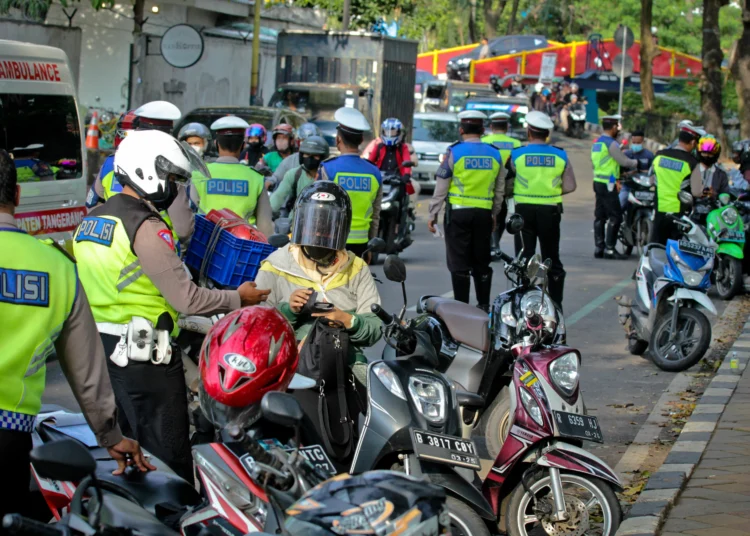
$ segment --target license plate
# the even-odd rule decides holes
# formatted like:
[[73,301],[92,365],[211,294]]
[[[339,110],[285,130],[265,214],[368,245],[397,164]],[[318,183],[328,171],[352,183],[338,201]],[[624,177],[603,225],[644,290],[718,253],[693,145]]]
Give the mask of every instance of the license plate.
[[728,240],[744,242],[745,240],[745,232],[743,231],[730,230],[723,235],[719,237],[720,240],[725,239],[723,240]]
[[314,466],[322,471],[324,473],[334,476],[338,473],[322,446],[318,445],[300,447],[300,453]]
[[712,209],[711,207],[707,205],[702,205],[700,204],[695,207],[695,212],[698,214],[708,214]]
[[679,250],[683,252],[704,257],[711,257],[715,254],[713,248],[685,240],[680,240],[678,243]]
[[602,443],[603,437],[596,417],[576,414],[558,411],[553,411],[558,430],[561,436],[563,436]]
[[635,198],[639,200],[646,201],[653,201],[655,197],[655,193],[654,192],[646,191],[635,191],[634,194]]
[[418,458],[453,465],[480,470],[479,457],[474,442],[457,437],[443,435],[412,428],[411,432],[414,451]]

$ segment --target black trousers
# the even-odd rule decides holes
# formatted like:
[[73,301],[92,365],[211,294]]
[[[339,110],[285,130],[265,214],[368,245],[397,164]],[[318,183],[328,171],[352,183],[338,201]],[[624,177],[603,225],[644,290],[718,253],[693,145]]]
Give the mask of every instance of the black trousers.
[[507,218],[508,210],[506,201],[504,199],[502,206],[501,211],[497,217],[496,226],[492,234],[491,250],[500,250],[500,244],[505,228],[505,222]]
[[[2,500],[0,500],[0,521],[5,514],[16,513],[26,514],[29,501],[30,469],[30,461],[29,454],[32,448],[32,442],[31,433],[10,430],[0,429],[0,470],[2,474]],[[0,535],[6,534],[0,524]]]
[[662,245],[666,245],[668,239],[679,239],[682,234],[670,216],[676,216],[676,214],[670,214],[656,211],[654,215],[654,219],[649,240],[650,243],[657,243]]
[[445,226],[445,236],[447,263],[448,268],[451,273],[463,272],[478,275],[490,273],[492,228],[492,217],[491,210],[476,208],[468,208],[456,209],[449,206],[447,214],[447,222]]
[[[136,439],[142,447],[165,463],[180,476],[191,483],[195,480],[189,437],[189,421],[186,388],[181,353],[176,350],[169,365],[156,365],[149,362],[131,362],[125,367],[118,367],[107,357],[108,369],[117,404],[119,423],[124,435]],[[119,337],[101,334],[106,357],[110,355],[119,341]]]
[[595,194],[595,218],[594,222],[596,246],[599,250],[605,246],[602,242],[606,238],[601,234],[605,229],[605,225],[608,226],[606,230],[607,248],[614,248],[617,238],[616,233],[623,220],[622,209],[619,199],[619,195],[616,189],[608,190],[607,184],[598,182],[594,182],[593,187]]
[[353,253],[359,257],[361,257],[364,252],[367,248],[368,247],[367,243],[364,243],[360,244],[348,244],[346,245],[346,249],[353,252]]

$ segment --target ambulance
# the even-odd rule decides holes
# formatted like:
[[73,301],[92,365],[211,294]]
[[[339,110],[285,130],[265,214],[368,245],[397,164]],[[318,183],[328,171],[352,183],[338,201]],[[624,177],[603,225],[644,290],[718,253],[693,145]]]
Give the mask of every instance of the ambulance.
[[76,88],[66,54],[58,48],[14,41],[0,40],[0,147],[11,154],[15,163],[21,188],[21,201],[15,215],[19,227],[32,235],[64,241],[70,236],[85,215],[86,178],[85,137],[79,114],[76,96]]

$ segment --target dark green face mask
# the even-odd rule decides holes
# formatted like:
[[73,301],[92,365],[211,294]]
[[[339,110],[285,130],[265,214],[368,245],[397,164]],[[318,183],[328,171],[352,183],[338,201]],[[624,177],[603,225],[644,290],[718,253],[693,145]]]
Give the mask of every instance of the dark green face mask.
[[314,246],[303,246],[302,248],[304,255],[322,266],[329,266],[336,259],[336,250],[332,250],[332,249]]

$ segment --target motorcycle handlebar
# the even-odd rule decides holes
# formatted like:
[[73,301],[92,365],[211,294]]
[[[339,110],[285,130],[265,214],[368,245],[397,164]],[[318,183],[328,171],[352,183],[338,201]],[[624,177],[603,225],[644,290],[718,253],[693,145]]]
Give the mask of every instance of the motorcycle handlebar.
[[371,311],[382,321],[386,324],[390,324],[394,321],[392,315],[387,312],[378,304],[371,304]]
[[2,527],[11,534],[35,536],[66,536],[70,534],[69,530],[60,525],[50,525],[27,518],[19,514],[6,514],[2,520]]
[[506,263],[511,265],[514,261],[514,260],[511,256],[501,251],[500,251],[499,255],[501,259],[502,260]]

